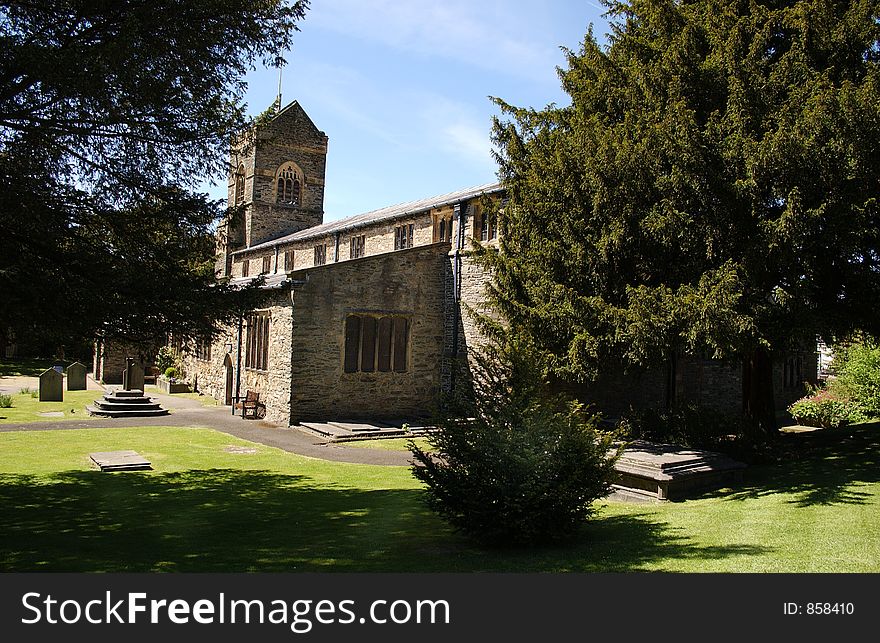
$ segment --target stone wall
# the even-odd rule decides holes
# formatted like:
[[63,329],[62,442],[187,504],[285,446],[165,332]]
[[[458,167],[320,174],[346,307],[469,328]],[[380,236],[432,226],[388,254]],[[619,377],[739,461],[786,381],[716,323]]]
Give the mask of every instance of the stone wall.
[[[433,413],[439,390],[444,334],[443,284],[448,244],[441,243],[293,272],[292,278],[300,283],[294,286],[291,421],[346,419],[407,419]],[[408,317],[409,322],[407,372],[344,373],[345,318],[352,313],[371,315],[395,315]]]
[[[245,320],[242,330],[240,395],[244,397],[248,390],[259,391],[261,401],[266,405],[266,420],[287,425],[290,417],[291,339],[291,310],[289,290],[283,288],[272,297],[265,308],[269,314],[269,344],[267,370],[261,371],[245,367],[245,358],[247,329]],[[238,363],[238,336],[237,325],[231,325],[223,330],[211,346],[211,359],[205,361],[189,353],[183,357],[184,377],[197,391],[210,396],[222,403],[226,402],[228,392],[233,397],[235,393],[235,373]],[[226,344],[232,345],[232,352],[227,355]],[[227,378],[227,371],[231,367],[231,383]],[[231,384],[231,391],[227,392],[227,383]]]
[[142,350],[120,341],[100,340],[94,343],[93,366],[93,378],[98,382],[115,385],[122,384],[123,379],[122,374],[126,367],[126,357],[134,357],[143,369],[153,364],[153,355],[144,354]]

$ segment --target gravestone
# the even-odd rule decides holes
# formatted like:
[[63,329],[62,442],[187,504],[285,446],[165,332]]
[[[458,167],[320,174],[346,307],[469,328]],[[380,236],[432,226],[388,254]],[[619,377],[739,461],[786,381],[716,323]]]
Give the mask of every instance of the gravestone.
[[123,390],[136,390],[143,391],[145,386],[143,368],[131,358],[126,358],[127,365],[123,373]]
[[63,375],[53,368],[43,372],[39,377],[39,401],[63,401]]
[[67,367],[67,391],[86,390],[87,388],[86,377],[86,367],[82,364],[78,362],[74,362]]

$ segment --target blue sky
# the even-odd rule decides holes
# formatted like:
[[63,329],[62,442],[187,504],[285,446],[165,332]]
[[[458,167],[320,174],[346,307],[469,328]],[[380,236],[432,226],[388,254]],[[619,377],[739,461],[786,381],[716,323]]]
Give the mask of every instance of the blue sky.
[[[325,198],[325,221],[496,180],[489,139],[492,115],[496,110],[487,96],[497,96],[515,105],[536,107],[569,102],[560,87],[555,68],[564,65],[562,46],[577,50],[590,23],[600,37],[607,29],[599,2],[556,0],[539,3],[516,0],[313,0],[291,52],[284,55],[288,62],[283,73],[283,104],[297,99],[317,125],[329,136]],[[256,115],[272,103],[277,92],[277,71],[260,69],[247,77],[249,112]],[[217,198],[226,197],[224,187],[210,191]]]

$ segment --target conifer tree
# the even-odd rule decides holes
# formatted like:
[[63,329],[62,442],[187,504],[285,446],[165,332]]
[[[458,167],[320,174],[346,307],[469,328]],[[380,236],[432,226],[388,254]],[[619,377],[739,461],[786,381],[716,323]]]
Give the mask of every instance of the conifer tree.
[[206,179],[227,180],[226,160],[231,136],[246,126],[243,76],[258,63],[277,64],[279,52],[287,49],[308,5],[307,0],[121,0],[114,2],[95,0],[0,0],[0,203],[0,335],[12,329],[27,343],[48,336],[61,343],[99,335],[152,342],[171,332],[180,339],[204,336],[252,302],[248,294],[242,299],[214,277],[214,228],[226,208],[198,191]]
[[607,45],[600,45],[590,30],[578,52],[568,51],[567,68],[558,72],[572,105],[539,109],[516,108],[499,100],[505,114],[493,123],[500,173],[510,199],[501,219],[501,253],[487,257],[498,275],[492,297],[514,331],[530,337],[546,359],[548,370],[563,381],[585,382],[607,364],[659,365],[679,350],[742,362],[744,407],[759,436],[776,432],[771,376],[773,352],[859,328],[876,332],[880,324],[875,305],[880,298],[880,3],[874,0],[633,0],[607,3],[612,28]]

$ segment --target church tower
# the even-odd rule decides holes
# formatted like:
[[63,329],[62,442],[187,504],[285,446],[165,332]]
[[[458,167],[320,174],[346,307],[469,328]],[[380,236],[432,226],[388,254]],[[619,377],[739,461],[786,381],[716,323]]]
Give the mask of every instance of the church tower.
[[225,242],[220,242],[227,275],[229,268],[229,252],[248,248],[322,223],[326,159],[328,139],[325,133],[319,130],[299,104],[294,100],[273,117],[241,135],[232,145],[228,186],[228,204],[240,208],[235,219],[227,225]]

